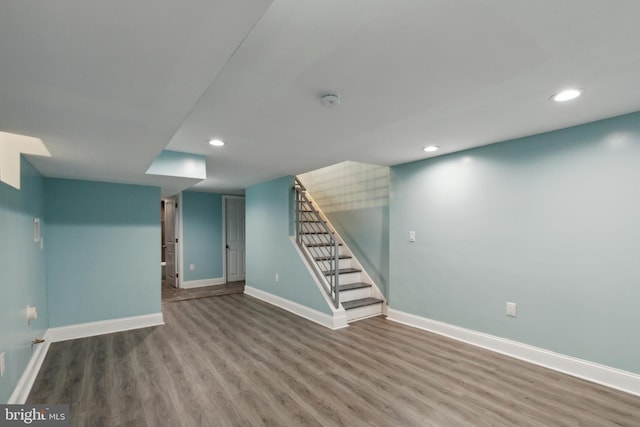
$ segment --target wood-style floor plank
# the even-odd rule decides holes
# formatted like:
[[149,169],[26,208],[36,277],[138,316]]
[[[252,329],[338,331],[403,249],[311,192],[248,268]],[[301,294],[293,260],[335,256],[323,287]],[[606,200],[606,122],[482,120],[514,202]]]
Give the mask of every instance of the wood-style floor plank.
[[378,318],[364,320],[338,331],[332,331],[248,296],[237,294],[163,304],[164,326],[61,342],[52,344],[29,397],[29,403],[70,403],[72,426],[492,426],[640,426],[640,398],[439,336]]

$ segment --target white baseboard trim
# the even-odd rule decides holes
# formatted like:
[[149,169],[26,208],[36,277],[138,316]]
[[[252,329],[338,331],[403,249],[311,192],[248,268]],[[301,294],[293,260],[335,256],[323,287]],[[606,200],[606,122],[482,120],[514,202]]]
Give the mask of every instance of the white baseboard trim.
[[46,333],[44,334],[45,342],[38,344],[32,355],[30,360],[25,369],[7,403],[10,404],[24,404],[26,401],[44,360],[48,351],[50,345],[50,341],[46,339]]
[[431,332],[512,357],[550,369],[638,396],[640,396],[640,375],[566,355],[503,338],[471,330],[389,308],[387,319]]
[[187,281],[181,282],[180,288],[186,288],[184,289],[193,288],[225,284],[226,282],[225,277],[218,277],[220,278],[215,278],[199,280]]
[[52,328],[49,329],[45,337],[48,341],[55,342],[87,337],[142,328],[154,326],[164,325],[162,312],[152,314],[113,319]]
[[276,306],[316,323],[333,330],[340,329],[348,326],[346,314],[344,310],[335,311],[334,316],[323,313],[300,304],[272,294],[247,285],[245,285],[244,293],[248,295]]

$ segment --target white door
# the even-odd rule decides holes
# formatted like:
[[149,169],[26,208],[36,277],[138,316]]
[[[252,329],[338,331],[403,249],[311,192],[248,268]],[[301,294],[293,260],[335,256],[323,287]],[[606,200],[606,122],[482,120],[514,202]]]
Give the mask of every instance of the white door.
[[176,214],[176,201],[173,199],[165,199],[165,224],[166,268],[166,281],[169,286],[177,287],[176,272],[176,231],[175,222]]
[[245,199],[239,198],[226,198],[225,208],[226,242],[226,270],[227,282],[233,282],[245,280]]

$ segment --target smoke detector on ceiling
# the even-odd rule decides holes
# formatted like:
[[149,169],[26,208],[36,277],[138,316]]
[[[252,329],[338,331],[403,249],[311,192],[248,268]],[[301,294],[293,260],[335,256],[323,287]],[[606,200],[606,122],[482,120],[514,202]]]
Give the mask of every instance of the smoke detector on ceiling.
[[333,108],[339,105],[340,105],[340,99],[339,95],[335,94],[326,94],[321,97],[321,103],[324,107],[329,108]]

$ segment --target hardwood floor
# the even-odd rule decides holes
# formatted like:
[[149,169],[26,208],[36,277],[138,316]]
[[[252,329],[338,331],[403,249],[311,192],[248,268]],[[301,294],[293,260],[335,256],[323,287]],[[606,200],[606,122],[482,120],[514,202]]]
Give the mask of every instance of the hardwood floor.
[[243,294],[235,294],[162,305],[166,326],[137,330],[52,344],[29,397],[29,403],[71,403],[71,425],[78,426],[486,426],[640,426],[640,398],[380,318],[358,322],[345,329],[334,332]]
[[167,285],[165,281],[163,281],[161,298],[163,303],[170,302],[183,301],[193,299],[217,296],[235,293],[243,293],[244,291],[245,281],[227,283],[227,284],[216,285],[194,288],[177,288]]

